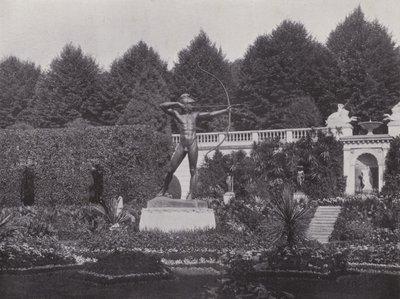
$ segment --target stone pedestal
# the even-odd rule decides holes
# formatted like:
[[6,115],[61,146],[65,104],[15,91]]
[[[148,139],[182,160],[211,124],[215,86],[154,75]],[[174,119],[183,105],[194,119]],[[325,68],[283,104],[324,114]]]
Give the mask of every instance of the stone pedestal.
[[159,230],[164,232],[197,230],[206,229],[212,229],[216,227],[214,210],[207,208],[207,202],[196,200],[185,200],[173,199],[161,196],[150,200],[147,204],[147,208],[142,209],[141,217],[139,227],[140,231],[149,230]]
[[225,205],[229,204],[231,200],[235,198],[235,193],[233,192],[226,192],[227,193],[224,193],[223,198],[224,204],[227,204]]

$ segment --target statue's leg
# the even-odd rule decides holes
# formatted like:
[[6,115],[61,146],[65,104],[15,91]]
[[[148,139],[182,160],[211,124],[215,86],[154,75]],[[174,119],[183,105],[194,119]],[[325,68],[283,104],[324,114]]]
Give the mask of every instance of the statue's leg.
[[192,145],[191,145],[188,153],[189,163],[190,173],[191,177],[190,184],[190,188],[189,193],[187,197],[187,201],[192,199],[192,194],[195,190],[197,183],[197,167],[198,153],[198,149],[197,140],[195,140]]
[[165,178],[163,188],[161,192],[162,195],[164,195],[168,189],[170,183],[173,177],[173,175],[176,170],[179,166],[184,158],[186,154],[185,150],[181,144],[178,144],[171,158],[169,166],[168,172]]

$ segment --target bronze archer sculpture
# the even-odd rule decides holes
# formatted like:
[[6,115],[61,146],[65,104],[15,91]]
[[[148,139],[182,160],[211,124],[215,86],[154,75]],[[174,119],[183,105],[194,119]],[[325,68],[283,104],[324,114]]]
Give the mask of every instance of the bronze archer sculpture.
[[[191,179],[189,192],[186,199],[191,201],[193,192],[195,189],[197,175],[196,174],[198,154],[198,148],[196,130],[196,120],[217,116],[230,111],[231,107],[229,106],[225,109],[209,112],[204,112],[194,111],[193,103],[196,101],[189,95],[185,93],[180,96],[179,102],[167,102],[160,104],[161,109],[168,114],[175,118],[178,122],[180,134],[180,140],[171,158],[168,172],[165,178],[163,187],[159,195],[165,195],[174,173],[187,154],[188,156]],[[179,108],[182,110],[179,112]]]

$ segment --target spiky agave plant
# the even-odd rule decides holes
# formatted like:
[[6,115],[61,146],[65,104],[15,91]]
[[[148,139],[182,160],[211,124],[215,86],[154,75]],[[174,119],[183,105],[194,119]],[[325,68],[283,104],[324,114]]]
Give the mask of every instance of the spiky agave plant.
[[277,226],[274,234],[276,235],[276,241],[280,240],[285,239],[287,245],[292,248],[299,239],[303,237],[305,232],[305,228],[304,221],[309,210],[308,206],[303,206],[293,199],[293,190],[289,184],[285,184],[281,196],[277,197],[271,199],[273,207],[271,212],[277,222]]
[[119,198],[114,197],[107,201],[103,201],[99,204],[91,204],[91,208],[103,215],[105,217],[106,221],[112,225],[121,224],[130,220],[131,219],[131,215],[125,211],[123,209],[123,200],[121,196],[117,197]]

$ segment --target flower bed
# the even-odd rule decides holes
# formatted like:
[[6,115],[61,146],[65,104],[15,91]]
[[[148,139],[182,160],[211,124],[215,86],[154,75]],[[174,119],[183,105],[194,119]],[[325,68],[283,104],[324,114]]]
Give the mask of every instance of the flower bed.
[[0,243],[0,269],[17,268],[30,268],[39,266],[56,265],[63,265],[76,264],[76,261],[73,256],[64,251],[60,245],[56,243],[56,240],[49,238],[44,238],[40,240],[30,240],[33,242],[27,243],[16,243],[12,244],[4,243]]
[[346,200],[342,197],[337,197],[333,198],[325,198],[316,200],[316,204],[319,206],[342,206]]
[[145,254],[140,252],[121,252],[115,251],[103,257],[99,258],[98,262],[90,264],[86,264],[84,270],[78,272],[74,277],[75,278],[92,281],[104,284],[138,281],[156,279],[163,279],[172,277],[171,273],[165,268],[160,259],[152,255]]
[[400,241],[400,201],[388,198],[379,198],[372,196],[365,198],[359,197],[348,198],[343,204],[343,207],[335,224],[334,230],[330,239],[333,241],[355,241],[362,240],[370,244],[392,244]]
[[400,264],[390,265],[385,264],[367,263],[348,263],[348,269],[351,271],[370,273],[374,273],[393,274],[400,275]]
[[400,262],[400,249],[395,245],[386,244],[384,245],[348,245],[350,253],[348,258],[349,262],[356,263],[371,263],[376,264],[395,265]]
[[261,236],[251,235],[233,231],[219,232],[215,230],[190,232],[169,233],[157,232],[138,232],[119,230],[121,231],[103,231],[97,234],[93,234],[80,242],[79,247],[87,249],[94,252],[100,250],[126,249],[129,250],[133,248],[148,251],[163,253],[178,253],[178,252],[187,254],[201,252],[216,252],[221,253],[232,250],[262,249],[270,246],[270,241]]
[[292,250],[286,249],[280,250],[276,250],[266,253],[265,261],[268,265],[268,270],[277,271],[296,271],[308,273],[315,273],[328,275],[332,275],[345,272],[346,266],[348,251],[341,249],[325,247],[299,247]]

